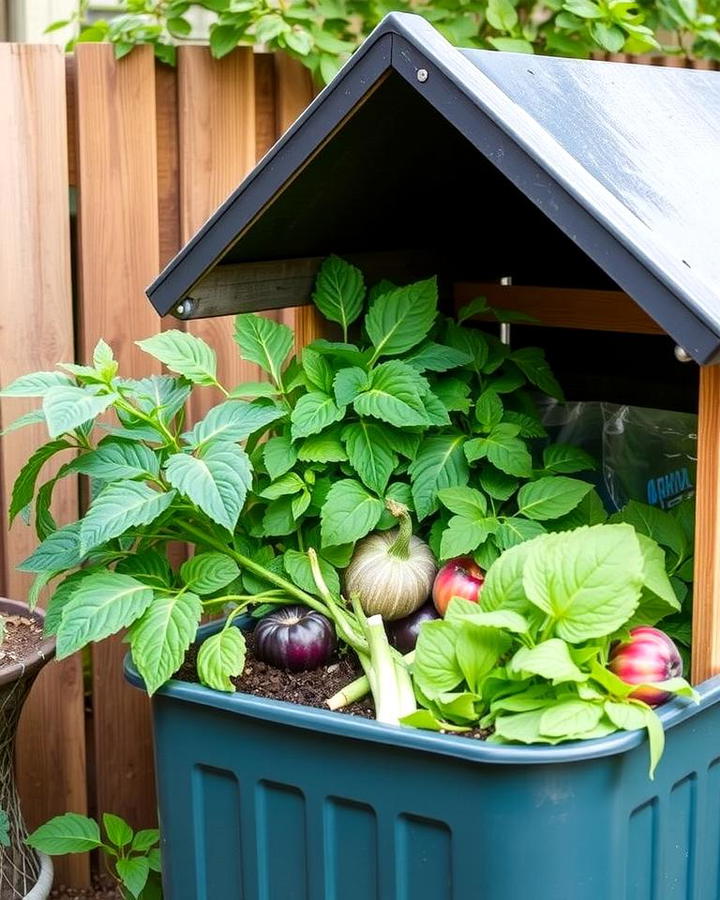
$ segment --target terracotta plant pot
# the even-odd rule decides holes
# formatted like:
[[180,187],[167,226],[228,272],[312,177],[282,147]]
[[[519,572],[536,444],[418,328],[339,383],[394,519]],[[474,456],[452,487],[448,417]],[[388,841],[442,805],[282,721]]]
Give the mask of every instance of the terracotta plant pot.
[[[55,638],[44,638],[41,643],[17,659],[10,661],[0,660],[0,807],[8,814],[10,830],[10,847],[0,847],[0,896],[14,898],[31,897],[35,900],[43,900],[48,897],[52,883],[52,864],[48,858],[43,858],[23,844],[27,833],[20,809],[15,780],[15,741],[18,724],[23,706],[33,682],[41,669],[55,654]],[[29,611],[26,604],[0,597],[0,615],[8,616],[17,615],[32,618],[41,623],[45,617],[42,610]]]

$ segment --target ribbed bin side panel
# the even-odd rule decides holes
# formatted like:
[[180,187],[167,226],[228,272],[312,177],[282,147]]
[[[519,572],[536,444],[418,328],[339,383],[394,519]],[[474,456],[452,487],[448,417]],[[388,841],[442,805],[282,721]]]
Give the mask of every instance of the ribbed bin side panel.
[[648,779],[647,745],[598,759],[531,765],[482,763],[270,721],[160,695],[154,702],[165,886],[171,900],[451,900],[597,900],[611,896],[627,900],[720,900],[720,762],[717,758],[720,714],[714,705],[670,730],[655,782]]

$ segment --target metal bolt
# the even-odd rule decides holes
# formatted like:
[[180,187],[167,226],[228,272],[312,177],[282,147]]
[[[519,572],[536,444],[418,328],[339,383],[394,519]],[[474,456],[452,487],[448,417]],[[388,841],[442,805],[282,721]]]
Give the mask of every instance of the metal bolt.
[[192,312],[195,306],[195,301],[191,298],[185,298],[176,306],[173,312],[174,315],[179,318],[188,318]]
[[[500,340],[504,345],[509,346],[511,342],[511,328],[510,323],[502,322],[500,325]],[[499,283],[503,286],[512,286],[512,276],[502,276]]]
[[677,361],[683,363],[692,362],[692,357],[682,346],[676,345],[674,349],[674,355]]
[[428,78],[428,71],[423,68],[417,70],[416,76],[418,81],[422,83],[426,82]]

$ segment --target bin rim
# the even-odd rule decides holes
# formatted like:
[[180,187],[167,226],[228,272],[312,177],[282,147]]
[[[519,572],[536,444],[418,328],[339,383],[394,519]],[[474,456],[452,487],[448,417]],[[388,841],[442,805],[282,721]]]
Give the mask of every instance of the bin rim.
[[[195,704],[270,722],[351,739],[396,746],[400,748],[458,758],[470,762],[501,765],[565,764],[624,754],[647,741],[645,730],[617,732],[602,738],[566,742],[552,746],[496,744],[407,727],[388,725],[361,717],[243,693],[227,693],[216,691],[199,684],[171,679],[153,695],[153,703],[172,700]],[[720,674],[695,686],[700,699],[698,703],[686,698],[676,698],[657,711],[666,732],[720,701]],[[144,690],[145,684],[128,651],[124,659],[124,677],[135,688]],[[223,626],[222,620],[199,627],[196,640],[201,642]],[[232,623],[242,629],[254,623],[247,615]]]

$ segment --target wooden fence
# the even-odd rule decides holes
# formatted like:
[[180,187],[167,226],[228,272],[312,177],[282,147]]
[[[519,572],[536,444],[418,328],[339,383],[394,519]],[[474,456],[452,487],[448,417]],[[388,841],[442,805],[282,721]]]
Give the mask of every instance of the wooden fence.
[[[154,363],[133,344],[163,327],[143,294],[147,284],[308,103],[314,92],[306,71],[289,59],[239,50],[217,62],[201,47],[180,48],[177,70],[155,64],[150,48],[142,48],[116,63],[110,45],[80,44],[75,57],[66,60],[54,46],[0,45],[0,204],[3,226],[0,255],[0,384],[30,370],[52,369],[58,361],[86,361],[100,335],[113,345],[125,375],[148,374]],[[113,639],[94,648],[86,666],[80,656],[48,666],[34,690],[22,726],[19,766],[26,813],[31,826],[65,810],[119,813],[137,827],[148,827],[156,820],[148,703],[143,695],[125,686],[121,674],[122,643]],[[30,581],[14,567],[34,546],[33,531],[20,523],[9,532],[0,529],[0,592],[22,599]],[[217,348],[221,381],[257,379],[257,369],[239,361],[230,338],[231,321],[216,318],[187,325]],[[0,445],[0,506],[6,511],[14,476],[44,435],[41,426],[8,434]],[[55,491],[55,515],[62,522],[77,518],[81,500],[77,484],[66,477]],[[307,308],[273,313],[294,328],[298,346],[310,340],[318,328],[312,311]],[[59,880],[81,887],[89,880],[88,858],[76,856],[57,862]],[[15,400],[1,400],[1,427],[32,406]],[[214,402],[208,391],[198,403]],[[189,410],[196,419],[204,409]]]
[[[143,293],[146,285],[311,100],[313,92],[307,71],[288,59],[240,49],[221,61],[213,61],[204,47],[182,47],[176,70],[155,63],[150,48],[142,48],[116,63],[111,46],[87,43],[66,61],[56,47],[0,44],[0,204],[4,233],[0,245],[0,383],[6,384],[22,372],[53,368],[58,361],[86,360],[100,335],[111,343],[126,375],[150,373],[154,362],[133,344],[136,339],[156,333],[162,326]],[[25,810],[31,826],[61,811],[114,811],[140,828],[156,821],[151,737],[147,699],[123,683],[121,669],[123,646],[117,639],[94,647],[89,667],[79,656],[47,667],[34,690],[22,726],[19,766]],[[20,523],[1,535],[0,592],[22,599],[30,581],[14,567],[34,546],[33,530]],[[42,427],[32,427],[6,435],[0,448],[0,505],[6,511],[14,476],[44,435]],[[239,361],[230,338],[230,320],[214,320],[191,325],[217,348],[222,381],[258,379],[260,370]],[[65,478],[55,491],[55,509],[60,522],[77,518],[80,501],[77,484]],[[75,856],[58,862],[58,878],[79,887],[88,882],[88,858]],[[277,315],[294,328],[301,343],[312,336],[315,321],[310,310],[285,310]],[[3,427],[33,404],[4,399],[0,404],[0,422]]]

